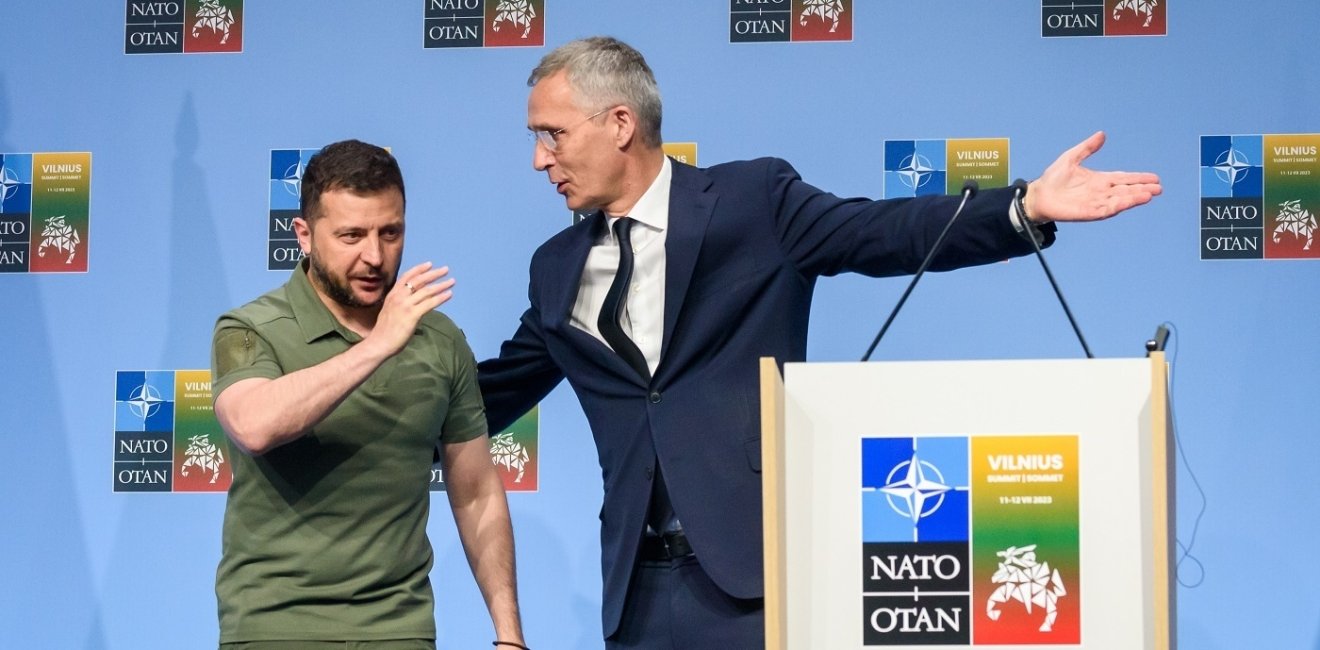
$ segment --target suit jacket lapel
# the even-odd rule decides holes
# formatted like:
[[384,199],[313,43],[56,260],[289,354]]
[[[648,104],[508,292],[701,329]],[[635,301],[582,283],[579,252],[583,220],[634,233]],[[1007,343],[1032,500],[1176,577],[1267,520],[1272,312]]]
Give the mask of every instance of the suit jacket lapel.
[[578,290],[587,257],[605,222],[604,216],[599,210],[586,219],[587,224],[580,224],[574,227],[573,237],[568,240],[560,261],[564,272],[546,280],[547,292],[545,306],[550,326],[555,329],[565,328],[574,329],[570,322],[572,309],[576,300]]
[[660,364],[657,368],[657,375],[663,371],[665,357],[670,347],[672,338],[712,214],[718,195],[706,191],[712,183],[704,172],[694,167],[674,161],[670,194],[669,217],[669,231],[666,236],[665,314]]

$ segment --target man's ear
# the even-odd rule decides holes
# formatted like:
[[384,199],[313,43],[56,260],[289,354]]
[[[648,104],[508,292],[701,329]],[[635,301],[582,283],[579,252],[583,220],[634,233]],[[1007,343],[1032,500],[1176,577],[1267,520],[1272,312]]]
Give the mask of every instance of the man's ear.
[[312,233],[310,224],[303,217],[295,217],[293,220],[293,228],[303,254],[306,255],[311,252],[311,245]]
[[616,128],[615,141],[616,147],[620,149],[627,149],[638,136],[636,115],[631,108],[621,105],[611,109],[609,116],[610,124]]

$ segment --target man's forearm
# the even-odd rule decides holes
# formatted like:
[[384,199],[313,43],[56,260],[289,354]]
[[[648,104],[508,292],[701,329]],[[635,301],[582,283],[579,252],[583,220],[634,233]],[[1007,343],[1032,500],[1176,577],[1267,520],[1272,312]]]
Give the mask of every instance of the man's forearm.
[[388,356],[373,348],[360,343],[320,364],[273,379],[246,379],[229,386],[216,398],[215,407],[217,418],[229,437],[242,449],[251,455],[260,455],[300,437],[309,429],[323,419],[357,387],[363,383]]
[[517,595],[513,537],[506,497],[502,482],[490,460],[487,437],[483,436],[470,442],[445,446],[447,491],[461,540],[472,572],[489,610],[498,640],[523,642]]

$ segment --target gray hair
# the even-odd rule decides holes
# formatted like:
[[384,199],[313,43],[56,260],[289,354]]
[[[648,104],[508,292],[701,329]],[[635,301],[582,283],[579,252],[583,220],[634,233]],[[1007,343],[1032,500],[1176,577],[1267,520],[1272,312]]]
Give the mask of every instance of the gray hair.
[[627,105],[638,117],[640,134],[644,143],[658,148],[662,143],[661,131],[662,109],[660,93],[652,72],[641,53],[625,43],[611,37],[596,36],[569,42],[544,56],[528,78],[528,86],[533,87],[542,80],[561,71],[566,71],[567,80],[576,93],[576,100],[584,111],[592,112],[616,105]]

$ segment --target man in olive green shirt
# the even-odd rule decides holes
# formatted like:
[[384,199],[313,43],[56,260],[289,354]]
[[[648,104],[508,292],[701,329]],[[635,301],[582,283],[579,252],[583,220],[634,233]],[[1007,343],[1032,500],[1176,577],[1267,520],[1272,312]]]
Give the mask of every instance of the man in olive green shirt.
[[448,493],[461,539],[503,649],[523,647],[516,593],[512,536],[504,489],[490,459],[484,409],[475,379],[475,360],[460,330],[435,308],[448,300],[453,282],[428,262],[399,273],[404,237],[404,186],[396,160],[385,150],[355,140],[328,145],[309,161],[302,183],[303,216],[293,222],[305,258],[285,285],[219,318],[215,329],[212,360],[215,412],[233,447],[234,478],[228,497],[217,583],[221,647],[250,649],[320,647],[317,642],[349,642],[365,648],[435,648],[434,600],[428,576],[434,557],[425,530],[429,511],[429,469],[437,440],[443,449]]

